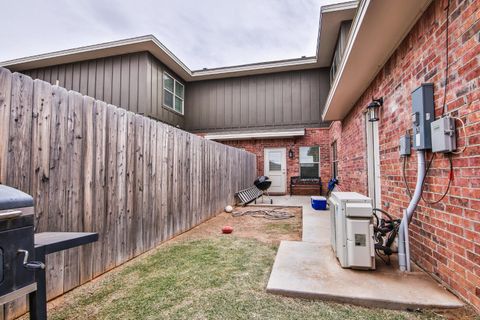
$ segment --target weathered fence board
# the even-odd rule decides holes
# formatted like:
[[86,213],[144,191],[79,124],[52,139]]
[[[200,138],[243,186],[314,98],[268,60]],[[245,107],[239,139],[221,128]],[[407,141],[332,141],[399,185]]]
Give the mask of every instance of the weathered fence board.
[[[67,201],[67,209],[64,213],[65,219],[65,231],[79,231],[83,229],[83,219],[84,215],[83,204],[84,175],[83,168],[83,140],[84,112],[86,109],[84,105],[84,97],[78,93],[71,92],[68,97],[68,131],[67,135],[68,145],[67,152],[69,156],[66,161],[68,168]],[[63,290],[67,291],[79,285],[80,279],[80,271],[79,248],[74,248],[64,252],[64,277]],[[55,292],[59,295],[63,292],[59,287]]]
[[117,163],[116,167],[117,183],[117,206],[118,206],[116,226],[116,241],[117,245],[115,265],[119,265],[125,261],[128,257],[127,250],[127,225],[126,218],[127,220],[126,211],[126,189],[127,185],[126,176],[126,160],[127,156],[126,154],[127,150],[126,146],[127,140],[127,118],[126,111],[120,109],[118,110],[117,137]]
[[[94,231],[95,227],[94,210],[94,182],[95,160],[94,156],[95,144],[94,126],[95,124],[94,103],[94,99],[89,97],[84,97],[84,116],[83,149],[83,218],[83,231],[90,232]],[[80,284],[92,279],[93,274],[93,262],[91,258],[93,251],[93,245],[85,245],[80,250]]]
[[[29,77],[0,68],[0,182],[20,189],[33,195],[35,200],[37,232],[48,231],[99,231],[99,242],[87,246],[47,256],[47,291],[49,299],[55,297],[107,271],[212,217],[227,204],[233,202],[233,193],[252,184],[256,171],[255,155],[228,146],[209,141],[181,130],[82,95]],[[24,312],[27,299],[19,299],[0,308],[0,317],[11,318]]]
[[[9,134],[10,111],[11,101],[11,84],[12,78],[9,72],[5,69],[0,69],[0,136],[0,183],[5,183],[6,179],[7,171],[8,144]],[[0,318],[4,315],[0,312]]]
[[95,110],[95,162],[94,185],[94,192],[95,198],[94,213],[95,227],[94,231],[99,233],[99,241],[93,244],[93,276],[95,277],[103,273],[105,269],[102,260],[102,258],[108,249],[107,245],[105,228],[107,218],[106,211],[106,199],[105,197],[106,193],[105,189],[106,183],[106,152],[105,154],[106,142],[107,104],[104,102],[96,101],[94,106]]
[[127,112],[127,139],[126,178],[126,206],[127,224],[128,228],[127,233],[127,251],[128,255],[127,258],[130,259],[135,256],[135,248],[132,244],[136,241],[137,232],[141,232],[141,230],[137,230],[138,226],[137,215],[135,215],[134,203],[135,203],[135,127],[135,114],[131,112]]

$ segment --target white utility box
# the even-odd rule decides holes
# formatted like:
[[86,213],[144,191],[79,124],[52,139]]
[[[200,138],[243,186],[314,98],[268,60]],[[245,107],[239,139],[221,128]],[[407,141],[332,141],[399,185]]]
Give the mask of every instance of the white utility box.
[[431,123],[432,148],[432,152],[436,152],[445,153],[453,152],[456,148],[456,136],[455,119],[449,116],[445,116]]
[[373,211],[371,199],[358,193],[352,192],[332,192],[329,200],[331,220],[331,240],[332,248],[335,253],[338,260],[343,268],[368,269],[375,269],[375,258],[373,224]]

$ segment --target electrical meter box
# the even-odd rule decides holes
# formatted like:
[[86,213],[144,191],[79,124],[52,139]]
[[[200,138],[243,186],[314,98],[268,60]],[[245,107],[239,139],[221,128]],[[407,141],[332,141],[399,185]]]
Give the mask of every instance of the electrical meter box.
[[435,152],[446,153],[454,151],[456,148],[456,142],[455,119],[449,116],[445,116],[431,123],[432,147],[432,151]]
[[435,117],[434,112],[434,107],[433,84],[429,83],[423,84],[412,92],[412,105],[413,141],[413,148],[417,150],[422,150],[431,149],[432,145],[431,140],[431,124],[434,120]]

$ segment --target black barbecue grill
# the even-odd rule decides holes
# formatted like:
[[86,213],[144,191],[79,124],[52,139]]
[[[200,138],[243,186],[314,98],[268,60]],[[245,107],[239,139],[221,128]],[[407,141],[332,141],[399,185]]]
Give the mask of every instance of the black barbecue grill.
[[33,198],[27,194],[13,188],[0,184],[0,308],[4,304],[17,298],[29,295],[30,319],[39,320],[47,320],[47,307],[45,261],[45,255],[97,241],[99,233],[77,232],[46,232],[34,234],[34,211]]
[[35,271],[45,267],[44,263],[30,261],[34,256],[34,221],[33,198],[27,194],[7,186],[0,185],[0,305],[36,290]]
[[255,179],[254,184],[258,189],[262,191],[262,204],[264,201],[264,196],[268,199],[270,200],[270,204],[273,204],[273,200],[270,197],[268,191],[272,183],[272,181],[266,176],[260,176]]

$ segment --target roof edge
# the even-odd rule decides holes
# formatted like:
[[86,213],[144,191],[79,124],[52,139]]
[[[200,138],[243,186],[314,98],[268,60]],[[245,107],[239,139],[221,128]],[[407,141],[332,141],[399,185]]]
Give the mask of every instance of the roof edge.
[[[362,0],[352,25],[343,58],[336,76],[332,84],[321,116],[323,121],[331,121],[342,120],[354,106],[356,102],[370,85],[385,64],[405,38],[433,0],[398,0],[387,3],[382,0]],[[376,35],[375,47],[370,45],[372,34],[367,35],[365,30],[372,30],[375,23],[375,30],[381,30],[381,37]],[[383,13],[388,10],[393,11],[397,14],[393,19],[387,13],[381,18],[379,12]],[[361,65],[357,64],[360,56],[364,56]]]
[[231,132],[209,133],[205,134],[204,138],[208,140],[215,140],[219,141],[236,140],[259,139],[273,139],[293,137],[304,136],[305,134],[305,128],[299,128],[297,129],[292,129],[274,130],[268,131],[244,132]]

